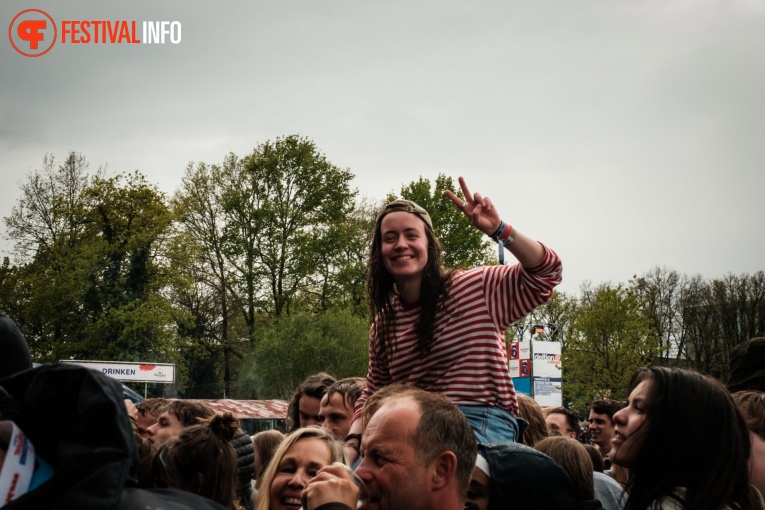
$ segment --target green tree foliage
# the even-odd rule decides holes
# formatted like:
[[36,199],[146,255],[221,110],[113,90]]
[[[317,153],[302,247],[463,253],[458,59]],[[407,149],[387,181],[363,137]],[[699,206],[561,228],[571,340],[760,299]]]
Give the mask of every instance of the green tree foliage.
[[313,308],[326,312],[334,308],[350,309],[355,315],[364,318],[368,317],[368,307],[366,299],[366,285],[365,276],[368,250],[379,207],[362,200],[342,221],[334,222],[328,230],[323,247],[316,254],[317,261],[314,279],[314,291],[308,291],[311,301],[317,303]]
[[89,165],[82,154],[70,151],[63,164],[56,165],[54,156],[49,154],[44,156],[42,167],[29,173],[26,181],[20,185],[21,196],[12,209],[9,217],[3,218],[7,228],[7,237],[14,241],[15,255],[23,262],[30,261],[37,253],[44,254],[75,246],[83,234],[86,224],[84,213],[88,205],[85,190],[90,180],[88,173]]
[[[297,136],[289,136],[261,144],[245,158],[229,153],[221,165],[193,164],[187,168],[181,188],[174,201],[182,219],[183,229],[196,254],[188,273],[195,285],[176,296],[176,304],[189,311],[204,328],[196,327],[190,332],[207,347],[202,354],[216,363],[198,363],[198,370],[210,371],[214,365],[222,366],[225,393],[231,395],[231,383],[238,361],[259,342],[258,322],[269,322],[272,317],[305,311],[325,311],[338,307],[347,307],[363,318],[364,273],[367,236],[373,220],[363,204],[357,208],[354,202],[356,192],[350,189],[351,173],[331,165],[311,141]],[[209,374],[196,373],[198,379],[208,378]]]
[[253,353],[251,368],[242,379],[241,394],[265,398],[276,398],[289,399],[295,389],[308,375],[322,371],[328,372],[337,378],[366,375],[368,359],[368,322],[346,310],[335,310],[330,313],[315,314],[307,313],[295,313],[278,317],[259,334],[260,339]]
[[582,285],[579,305],[567,336],[567,347],[562,354],[562,363],[567,382],[564,388],[564,401],[574,403],[575,408],[583,408],[595,398],[624,398],[632,374],[637,368],[651,365],[654,358],[660,353],[660,341],[651,333],[649,320],[640,313],[640,302],[635,294],[621,285],[603,284],[594,288],[587,285]]
[[172,356],[174,339],[173,330],[168,327],[175,323],[174,310],[161,293],[175,276],[166,257],[166,245],[174,218],[162,194],[138,172],[126,176],[121,175],[108,179],[97,178],[85,192],[93,206],[86,213],[86,239],[82,247],[82,259],[91,262],[87,272],[87,286],[83,299],[87,323],[81,342],[85,351],[101,355],[100,359],[141,360],[149,356],[166,359]]
[[14,272],[15,284],[12,294],[17,303],[24,303],[17,317],[37,361],[55,361],[68,358],[137,361],[169,361],[175,358],[174,325],[178,316],[162,294],[174,276],[164,248],[173,219],[161,193],[138,173],[109,178],[87,176],[87,163],[82,155],[71,152],[65,162],[56,169],[52,157],[46,156],[42,170],[34,171],[22,188],[22,197],[6,220],[10,236],[27,261]]
[[[440,173],[435,181],[435,185],[431,185],[430,181],[421,177],[401,188],[400,198],[413,201],[427,210],[431,217],[436,237],[441,241],[444,251],[444,263],[445,267],[467,268],[496,263],[496,249],[486,236],[472,226],[465,216],[442,192],[447,189],[462,197],[461,189],[456,188],[452,179]],[[394,201],[397,197],[388,195],[387,202]]]
[[[230,395],[232,358],[243,358],[232,338],[240,337],[242,332],[234,330],[232,316],[236,307],[230,304],[230,297],[235,291],[231,283],[233,276],[223,246],[224,213],[220,195],[223,188],[222,167],[200,163],[189,164],[182,180],[181,188],[176,194],[173,203],[181,221],[183,244],[188,257],[181,270],[186,275],[189,285],[176,288],[172,299],[176,306],[190,314],[193,320],[191,326],[182,329],[181,334],[190,340],[189,348],[193,350],[194,355],[189,357],[189,384],[184,395],[191,397],[219,395],[217,367],[223,366],[223,393]],[[226,162],[236,161],[233,156],[227,156]],[[243,336],[250,337],[246,329]]]
[[[326,253],[336,251],[346,239],[339,233],[346,218],[353,211],[356,192],[349,187],[354,174],[333,165],[318,150],[312,141],[293,135],[259,145],[251,154],[241,159],[230,158],[224,165],[223,174],[224,188],[221,194],[223,209],[227,216],[223,239],[224,249],[237,274],[236,283],[242,286],[241,294],[246,296],[246,316],[248,325],[253,329],[257,307],[275,316],[290,313],[293,302],[305,299],[307,293],[315,291],[318,276],[316,270]],[[337,268],[331,268],[334,276]]]
[[[557,341],[562,343],[561,349],[567,348],[567,332],[571,329],[571,324],[577,311],[577,299],[569,296],[562,292],[555,291],[549,300],[535,309],[521,321],[526,325],[541,324],[547,326],[545,330],[549,332],[549,341]],[[512,328],[507,331],[511,333],[516,337],[513,341],[520,341],[517,328]]]

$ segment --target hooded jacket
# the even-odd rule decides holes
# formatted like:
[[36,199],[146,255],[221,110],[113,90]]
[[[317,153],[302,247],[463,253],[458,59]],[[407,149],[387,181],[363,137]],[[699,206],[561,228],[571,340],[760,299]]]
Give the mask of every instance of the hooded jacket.
[[479,452],[486,460],[490,469],[491,484],[488,510],[538,510],[542,509],[573,510],[577,508],[572,482],[564,469],[549,457],[538,451],[519,443],[497,443],[479,445]]
[[32,362],[28,346],[26,340],[14,321],[0,310],[0,378],[2,378],[32,367]]
[[137,487],[136,476],[138,457],[131,426],[122,397],[120,383],[94,370],[74,365],[56,364],[29,369],[0,380],[0,419],[14,421],[31,441],[37,454],[53,468],[53,476],[36,489],[5,505],[2,510],[33,509],[51,509],[70,510],[109,509],[220,510],[226,507],[193,494],[172,490],[146,490]]

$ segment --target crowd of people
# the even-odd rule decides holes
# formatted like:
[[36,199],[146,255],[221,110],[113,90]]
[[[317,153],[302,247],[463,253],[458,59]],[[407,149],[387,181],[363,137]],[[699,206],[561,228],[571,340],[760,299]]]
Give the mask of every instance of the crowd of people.
[[237,510],[312,510],[605,509],[609,510],[678,509],[765,510],[765,338],[749,340],[732,355],[729,388],[710,377],[680,368],[648,367],[635,372],[626,402],[598,400],[591,403],[585,426],[567,407],[542,408],[531,398],[516,393],[507,369],[504,330],[546,301],[561,278],[561,261],[553,251],[504,222],[488,197],[470,191],[461,177],[462,198],[448,190],[445,194],[474,226],[498,243],[501,263],[507,249],[519,262],[457,271],[442,267],[442,250],[427,211],[411,201],[397,200],[383,207],[377,219],[367,266],[367,287],[371,317],[368,374],[339,380],[324,372],[310,376],[293,392],[284,430],[263,431],[250,437],[231,413],[217,414],[197,401],[148,399],[135,405],[121,398],[121,385],[96,371],[69,365],[46,365],[34,368],[22,335],[9,318],[0,316],[0,507],[16,508],[225,508]]

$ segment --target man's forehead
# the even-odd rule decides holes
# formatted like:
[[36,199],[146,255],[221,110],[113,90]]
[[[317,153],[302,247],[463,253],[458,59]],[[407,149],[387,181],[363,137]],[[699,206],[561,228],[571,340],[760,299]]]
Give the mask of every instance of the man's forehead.
[[377,435],[387,437],[407,438],[412,437],[419,421],[421,414],[419,407],[413,399],[404,397],[385,401],[374,414],[370,420],[364,435]]
[[611,422],[611,419],[607,414],[597,413],[596,412],[591,410],[589,418],[592,420],[601,420],[607,422]]

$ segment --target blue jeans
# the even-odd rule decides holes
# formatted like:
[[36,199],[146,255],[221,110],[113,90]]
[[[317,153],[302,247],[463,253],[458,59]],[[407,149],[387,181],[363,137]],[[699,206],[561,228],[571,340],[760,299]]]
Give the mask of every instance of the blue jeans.
[[460,410],[467,418],[469,423],[475,434],[478,443],[483,444],[509,442],[517,442],[522,436],[522,431],[519,426],[519,422],[524,420],[518,420],[503,409],[496,407],[472,406],[458,406]]

